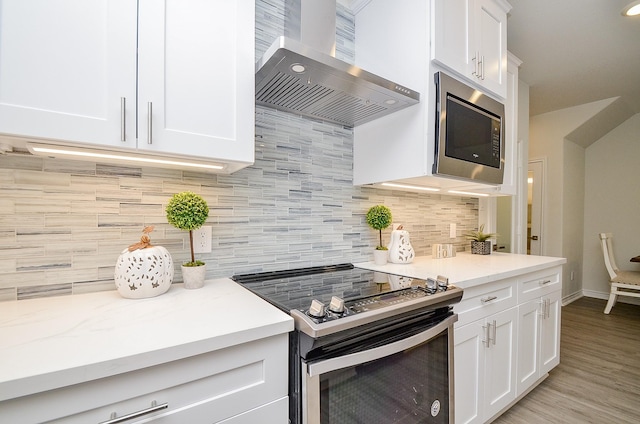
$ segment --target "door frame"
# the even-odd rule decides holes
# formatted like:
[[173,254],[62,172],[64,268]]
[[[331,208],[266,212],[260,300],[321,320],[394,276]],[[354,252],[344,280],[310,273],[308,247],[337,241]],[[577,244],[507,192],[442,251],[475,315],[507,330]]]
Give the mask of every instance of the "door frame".
[[[538,191],[533,190],[533,195],[532,202],[538,201],[539,213],[535,214],[539,217],[539,226],[538,237],[540,238],[539,243],[539,255],[544,257],[545,251],[545,235],[544,231],[545,213],[546,183],[547,165],[547,161],[546,157],[542,157],[528,160],[527,175],[528,180],[528,171],[539,171],[539,178],[534,178],[534,183],[539,180]],[[529,218],[529,211],[527,206],[527,218],[526,223],[528,226]],[[531,169],[533,164],[538,169]],[[532,207],[532,220],[533,218],[533,205]],[[539,192],[539,196],[535,195]]]

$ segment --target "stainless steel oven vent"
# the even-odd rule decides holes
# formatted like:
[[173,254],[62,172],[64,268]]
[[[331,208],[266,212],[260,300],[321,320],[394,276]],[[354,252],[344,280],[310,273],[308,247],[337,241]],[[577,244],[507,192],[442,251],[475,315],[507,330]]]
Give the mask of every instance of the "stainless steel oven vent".
[[288,36],[278,37],[256,65],[256,104],[350,127],[370,121],[418,103],[420,99],[420,93],[335,58],[333,54],[335,46],[335,2],[324,0],[305,0],[303,7],[296,1],[288,0],[285,4],[288,9],[285,32]]

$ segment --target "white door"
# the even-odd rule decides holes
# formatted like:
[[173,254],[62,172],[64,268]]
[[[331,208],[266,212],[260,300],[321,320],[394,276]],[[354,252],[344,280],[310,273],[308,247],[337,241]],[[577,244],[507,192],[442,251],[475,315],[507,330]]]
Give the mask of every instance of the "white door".
[[485,333],[483,329],[483,321],[481,320],[454,329],[455,348],[454,366],[455,414],[456,423],[470,424],[483,422],[482,396],[484,383]]
[[517,306],[493,315],[486,319],[486,323],[490,324],[489,329],[490,342],[485,354],[485,385],[484,394],[485,418],[491,417],[499,412],[515,399],[516,389],[515,367],[516,355],[516,324],[518,317]]
[[0,0],[0,133],[32,137],[37,137],[131,148],[135,148],[136,50],[136,3],[125,0],[99,0],[91,1],[69,0]]
[[154,151],[253,163],[254,139],[254,48],[255,6],[253,1],[151,0],[140,0],[139,21],[138,148]]
[[480,83],[488,89],[504,98],[507,96],[506,70],[507,66],[506,43],[506,24],[507,20],[505,11],[494,1],[482,0],[476,0],[476,6],[474,10],[475,33],[475,37],[477,44],[477,51],[480,55],[481,73]]
[[535,299],[518,306],[519,315],[518,318],[517,385],[517,395],[522,394],[538,380],[539,372],[539,360],[540,326],[541,318],[540,311],[543,307],[540,299]]
[[540,344],[541,348],[540,355],[540,375],[544,374],[559,364],[560,356],[560,337],[561,301],[561,291],[558,290],[545,297],[550,300],[547,312],[541,324],[541,339]]
[[542,213],[543,209],[542,204],[543,200],[544,180],[544,172],[545,164],[544,160],[531,160],[528,166],[528,199],[527,203],[528,207],[527,218],[527,254],[536,255],[543,255],[541,233],[542,235],[543,218]]

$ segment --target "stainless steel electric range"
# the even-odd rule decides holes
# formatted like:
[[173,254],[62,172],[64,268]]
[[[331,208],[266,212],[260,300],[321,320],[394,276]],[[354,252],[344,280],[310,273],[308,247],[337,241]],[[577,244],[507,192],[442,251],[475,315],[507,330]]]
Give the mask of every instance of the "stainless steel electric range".
[[328,266],[238,275],[231,278],[292,316],[295,323],[295,331],[290,334],[290,368],[289,373],[290,423],[297,424],[453,423],[453,325],[457,318],[451,307],[462,298],[462,289],[449,285],[445,277],[423,280],[356,268],[351,263]]

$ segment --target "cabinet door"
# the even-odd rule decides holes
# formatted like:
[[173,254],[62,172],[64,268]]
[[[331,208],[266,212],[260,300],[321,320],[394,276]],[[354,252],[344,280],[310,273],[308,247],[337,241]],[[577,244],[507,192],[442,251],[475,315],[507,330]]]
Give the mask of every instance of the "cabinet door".
[[480,80],[482,85],[489,90],[503,98],[507,95],[506,79],[507,65],[507,48],[506,27],[507,19],[506,12],[492,0],[475,0],[474,19],[475,26],[473,30],[477,53],[480,57]]
[[0,133],[135,148],[136,3],[125,0],[29,0],[0,0]]
[[541,323],[540,340],[540,375],[543,375],[559,364],[560,356],[560,339],[561,317],[561,291],[556,291],[546,296],[548,302],[547,313]]
[[254,156],[254,27],[255,6],[252,0],[229,1],[175,0],[139,0],[139,86],[138,148],[160,152],[252,163]]
[[486,318],[486,322],[489,326],[490,342],[485,355],[485,379],[484,392],[485,418],[489,418],[496,414],[515,399],[516,387],[515,369],[516,351],[516,329],[518,313],[517,308],[515,307]]
[[540,325],[542,317],[540,312],[543,308],[541,304],[542,300],[532,300],[518,306],[518,338],[517,383],[517,395],[522,394],[534,383],[538,380],[539,376]]
[[485,333],[482,321],[477,321],[455,329],[454,335],[455,345],[454,349],[455,407],[455,423],[483,423],[482,397],[484,378]]
[[471,38],[470,29],[470,14],[473,0],[432,0],[432,27],[431,59],[446,67],[470,78],[474,64],[470,61],[475,53],[470,45]]

